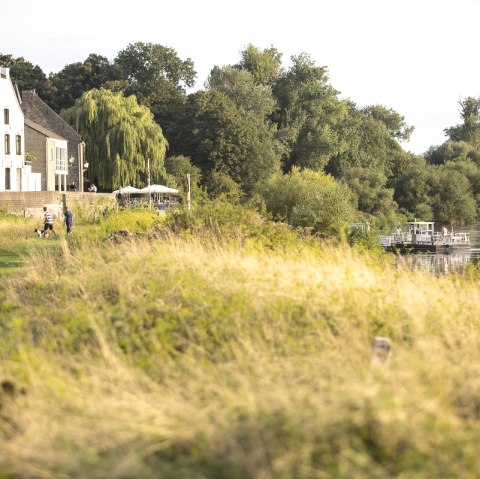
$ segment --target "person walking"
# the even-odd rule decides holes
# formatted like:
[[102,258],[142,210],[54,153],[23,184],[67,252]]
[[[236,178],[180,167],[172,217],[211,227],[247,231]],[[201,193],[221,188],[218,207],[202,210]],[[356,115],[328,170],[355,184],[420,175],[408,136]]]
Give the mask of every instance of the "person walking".
[[52,231],[56,238],[58,236],[55,231],[53,225],[53,217],[52,213],[48,210],[46,206],[45,205],[43,209],[44,213],[44,226],[43,235],[44,237],[48,237],[48,230]]
[[66,224],[67,235],[71,234],[72,230],[73,222],[73,214],[69,209],[67,206],[65,206],[64,210],[65,226]]

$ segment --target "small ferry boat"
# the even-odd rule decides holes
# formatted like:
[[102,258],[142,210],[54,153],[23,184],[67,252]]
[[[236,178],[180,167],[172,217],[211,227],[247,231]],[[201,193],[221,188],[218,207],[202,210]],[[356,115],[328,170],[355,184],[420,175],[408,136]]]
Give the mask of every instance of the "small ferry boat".
[[403,233],[399,227],[396,234],[379,236],[380,245],[384,247],[387,251],[393,251],[401,253],[431,252],[438,253],[445,253],[470,250],[470,240],[469,233],[448,231],[445,227],[442,232],[434,232],[434,222],[413,221],[407,223],[407,231]]

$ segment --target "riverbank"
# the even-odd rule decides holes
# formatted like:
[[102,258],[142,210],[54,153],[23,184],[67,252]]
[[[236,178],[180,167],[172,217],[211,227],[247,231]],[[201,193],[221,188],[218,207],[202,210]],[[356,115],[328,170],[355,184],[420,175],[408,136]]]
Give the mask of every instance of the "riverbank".
[[[188,220],[191,230],[170,228],[169,219],[129,212],[86,227],[72,241],[61,238],[55,247],[37,254],[34,248],[24,258],[24,269],[0,278],[2,384],[0,420],[0,477],[54,477],[285,478],[476,477],[480,464],[476,446],[480,440],[478,367],[480,356],[480,292],[475,274],[458,277],[429,277],[393,265],[388,255],[362,253],[343,246],[331,246],[296,237],[286,230],[271,230],[253,216],[227,224]],[[390,338],[393,350],[389,366],[371,367],[373,337],[378,335]],[[130,230],[132,235],[114,235],[111,231]]]

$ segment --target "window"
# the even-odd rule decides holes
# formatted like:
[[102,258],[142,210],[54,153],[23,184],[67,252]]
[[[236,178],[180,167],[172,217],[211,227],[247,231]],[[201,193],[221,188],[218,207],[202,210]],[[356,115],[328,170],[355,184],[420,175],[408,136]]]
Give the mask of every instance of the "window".
[[21,155],[22,153],[22,148],[21,135],[16,135],[16,153],[17,155]]
[[5,190],[10,190],[11,188],[11,168],[5,168]]
[[5,108],[4,111],[4,124],[9,124],[9,109]]
[[63,148],[56,147],[56,170],[61,170],[66,171],[67,169],[67,149]]
[[4,149],[5,155],[9,155],[10,153],[10,136],[9,134],[5,134],[4,139]]

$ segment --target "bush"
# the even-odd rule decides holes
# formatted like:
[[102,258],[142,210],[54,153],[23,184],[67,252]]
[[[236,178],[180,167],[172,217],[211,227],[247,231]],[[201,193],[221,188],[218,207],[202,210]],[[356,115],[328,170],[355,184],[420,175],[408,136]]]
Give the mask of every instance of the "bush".
[[232,204],[221,199],[206,201],[196,205],[190,212],[182,207],[168,212],[163,226],[167,231],[180,236],[193,236],[204,239],[206,241],[218,240],[243,244],[247,242],[264,248],[275,249],[302,243],[297,232],[287,225],[268,221],[259,213],[253,209],[246,206]]
[[351,193],[347,187],[335,181],[332,177],[316,172],[294,168],[289,175],[277,175],[259,190],[261,194],[265,199],[267,209],[276,220],[283,220],[295,227],[311,227],[315,233],[325,235],[342,236],[346,226],[351,222],[354,212]]

